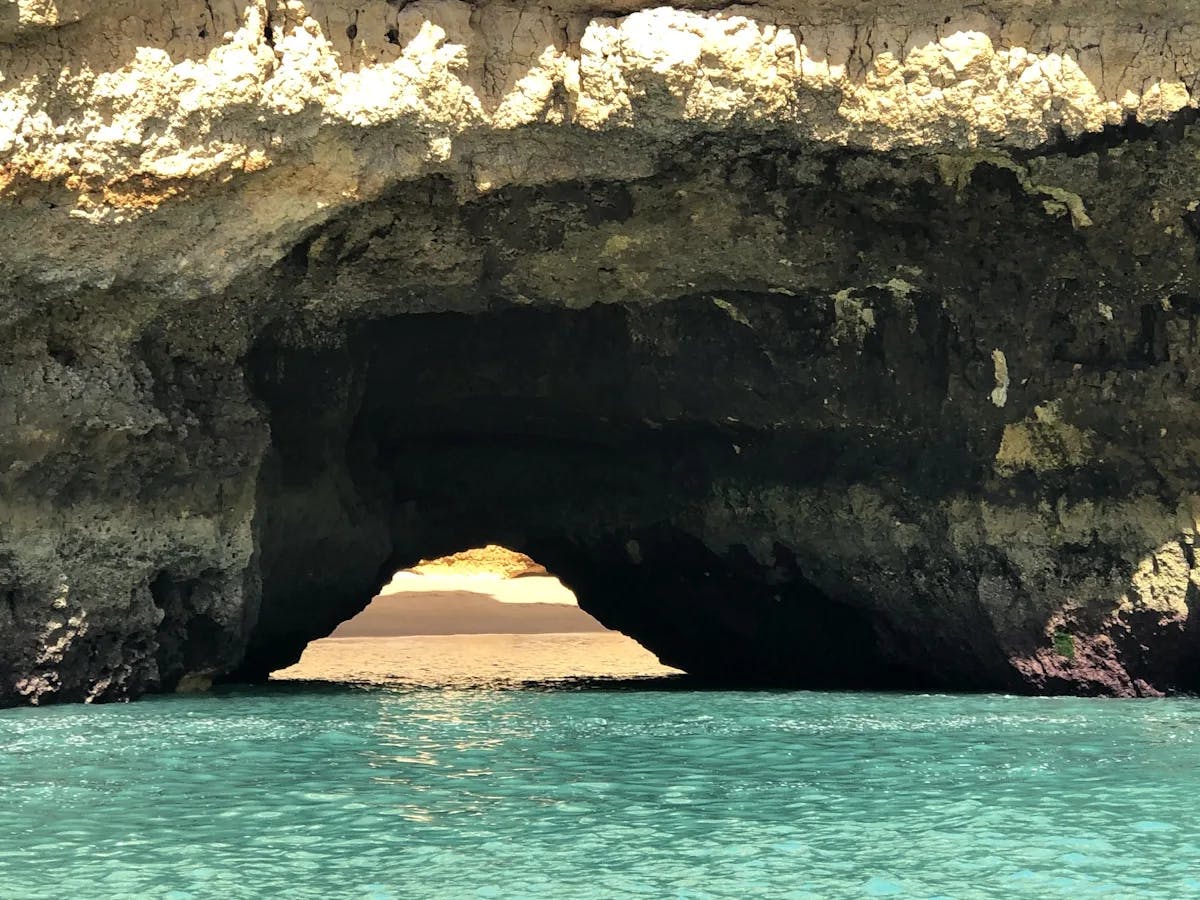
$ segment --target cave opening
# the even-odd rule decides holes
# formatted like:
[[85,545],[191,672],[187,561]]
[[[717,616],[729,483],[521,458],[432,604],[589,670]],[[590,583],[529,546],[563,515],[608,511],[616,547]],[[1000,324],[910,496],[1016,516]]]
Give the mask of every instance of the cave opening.
[[403,683],[422,686],[503,685],[587,680],[642,679],[679,674],[629,637],[608,628],[580,608],[573,592],[548,570],[526,555],[493,544],[421,562],[397,572],[362,611],[343,622],[327,637],[308,643],[298,663],[272,673],[272,680]]
[[[923,645],[928,633],[897,631],[830,556],[832,544],[818,528],[780,537],[777,523],[739,520],[772,503],[791,504],[781,515],[827,517],[841,514],[793,499],[770,500],[774,483],[826,485],[875,471],[888,446],[830,427],[823,403],[831,377],[805,349],[802,332],[763,331],[786,338],[789,347],[764,348],[750,329],[729,333],[729,300],[698,296],[647,308],[601,303],[579,311],[503,306],[484,312],[406,314],[372,321],[331,336],[275,334],[261,341],[247,363],[252,385],[269,422],[271,443],[258,477],[257,527],[262,598],[238,680],[263,680],[295,663],[308,643],[328,635],[363,609],[397,573],[420,561],[494,543],[534,558],[575,591],[580,607],[606,627],[632,637],[666,664],[707,683],[831,688],[898,688],[962,682],[963,673]],[[796,304],[770,295],[738,295],[737,314],[772,321]],[[807,370],[781,381],[778,370],[785,352],[799,356]],[[782,405],[802,411],[796,422],[777,419]],[[818,309],[812,327],[828,324]]]

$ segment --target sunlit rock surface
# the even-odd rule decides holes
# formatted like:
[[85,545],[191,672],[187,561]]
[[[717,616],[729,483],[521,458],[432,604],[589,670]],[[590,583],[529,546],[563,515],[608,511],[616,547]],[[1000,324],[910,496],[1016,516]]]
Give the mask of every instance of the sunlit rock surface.
[[363,606],[393,571],[427,557],[493,541],[528,553],[576,590],[582,607],[684,669],[724,681],[1140,694],[1200,687],[1193,542],[1200,510],[1198,369],[1200,141],[1194,127],[1200,34],[1189,2],[780,3],[715,8],[451,3],[61,3],[0,1],[0,642],[0,703],[118,698],[228,677],[264,677]]
[[465,578],[483,577],[493,579],[512,579],[548,576],[547,569],[528,556],[496,545],[489,545],[484,547],[465,550],[432,560],[422,560],[410,569],[397,573],[390,586],[395,587],[413,580],[410,576],[416,576],[418,582],[440,577]]

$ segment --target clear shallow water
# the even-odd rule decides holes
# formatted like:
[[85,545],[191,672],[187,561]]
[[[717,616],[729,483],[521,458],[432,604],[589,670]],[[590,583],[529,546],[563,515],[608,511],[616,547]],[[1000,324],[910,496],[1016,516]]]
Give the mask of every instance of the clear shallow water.
[[0,898],[272,898],[947,897],[1200,897],[1200,701],[1137,701],[619,689],[495,690],[325,686],[295,683],[204,697],[172,697],[119,706],[0,711]]

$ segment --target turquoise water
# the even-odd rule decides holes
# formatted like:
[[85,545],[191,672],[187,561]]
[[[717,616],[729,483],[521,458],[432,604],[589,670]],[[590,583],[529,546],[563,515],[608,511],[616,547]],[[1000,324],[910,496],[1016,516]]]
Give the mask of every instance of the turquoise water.
[[1200,897],[1200,701],[1109,701],[999,697],[619,690],[456,690],[326,687],[299,684],[103,707],[78,706],[0,711],[0,896],[7,898],[263,898],[956,897]]

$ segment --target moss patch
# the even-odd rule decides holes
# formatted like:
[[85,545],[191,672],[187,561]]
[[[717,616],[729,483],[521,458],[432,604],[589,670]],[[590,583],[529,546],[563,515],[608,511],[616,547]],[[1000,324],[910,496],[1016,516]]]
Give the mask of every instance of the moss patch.
[[1069,633],[1062,630],[1057,630],[1053,637],[1053,647],[1055,652],[1062,657],[1073,660],[1075,657],[1075,644],[1073,636]]

